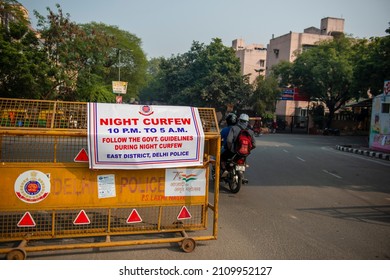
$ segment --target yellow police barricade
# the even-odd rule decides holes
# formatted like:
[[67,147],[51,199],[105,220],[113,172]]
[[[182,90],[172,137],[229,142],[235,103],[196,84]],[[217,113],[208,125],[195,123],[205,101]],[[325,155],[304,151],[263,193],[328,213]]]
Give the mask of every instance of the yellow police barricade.
[[[151,106],[116,104],[98,104],[110,107],[108,114],[105,106],[101,114],[96,104],[79,102],[44,101],[0,98],[0,114],[3,118],[0,124],[0,183],[2,187],[0,199],[0,254],[5,254],[8,259],[26,259],[27,252],[168,243],[177,242],[185,252],[193,252],[197,241],[215,240],[217,236],[217,223],[218,217],[220,136],[215,110],[211,108],[190,108],[191,113],[199,116],[193,119],[195,129],[203,133],[201,138],[195,141],[195,149],[198,154],[198,164],[192,165],[192,156],[180,160],[182,155],[186,156],[193,151],[187,142],[197,137],[187,133],[187,119],[171,118],[176,107],[168,108],[169,115],[158,114],[159,106]],[[141,117],[136,124],[136,117],[109,118],[118,107],[126,111],[127,105]],[[119,161],[125,157],[137,157],[145,162]],[[22,120],[9,119],[10,112],[17,112]],[[211,166],[215,171],[215,179],[211,180]],[[208,230],[210,216],[212,220],[212,231]],[[144,129],[156,134],[142,134]],[[100,134],[99,129],[106,131],[107,135]],[[102,151],[107,148],[117,152]],[[125,132],[130,136],[118,136]],[[156,152],[157,147],[164,149]],[[108,145],[99,145],[99,141]],[[141,151],[149,148],[149,152]]]

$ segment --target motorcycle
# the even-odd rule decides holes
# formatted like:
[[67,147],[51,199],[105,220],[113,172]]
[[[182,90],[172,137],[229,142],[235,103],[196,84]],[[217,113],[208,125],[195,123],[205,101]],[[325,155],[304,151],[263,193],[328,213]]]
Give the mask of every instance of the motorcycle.
[[226,167],[226,171],[221,174],[221,181],[226,182],[224,183],[228,184],[229,188],[232,193],[238,193],[242,186],[244,184],[248,183],[248,180],[244,178],[244,174],[247,167],[248,167],[246,163],[246,157],[240,156],[236,153],[232,158],[227,160]]
[[340,130],[336,128],[325,128],[323,132],[323,135],[329,135],[340,136]]

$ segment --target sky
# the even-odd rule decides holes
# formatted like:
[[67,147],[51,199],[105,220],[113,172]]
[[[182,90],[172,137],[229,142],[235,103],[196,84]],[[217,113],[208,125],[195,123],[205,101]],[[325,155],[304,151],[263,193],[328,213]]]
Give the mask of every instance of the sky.
[[345,18],[344,32],[356,38],[369,38],[375,36],[385,36],[390,20],[390,0],[246,0],[242,1],[232,0],[99,0],[18,0],[30,11],[30,19],[35,27],[36,21],[33,11],[37,11],[42,15],[47,16],[47,7],[56,12],[56,3],[60,5],[64,13],[70,15],[71,21],[78,23],[100,22],[108,25],[112,25],[129,32],[140,38],[142,42],[141,46],[148,58],[161,57],[168,58],[173,55],[183,54],[189,51],[194,41],[208,45],[214,37],[222,39],[223,44],[230,47],[234,39],[243,39],[246,44],[262,44],[265,48],[272,37],[277,37],[291,32],[302,32],[305,28],[313,26],[319,28],[321,19],[327,17]]

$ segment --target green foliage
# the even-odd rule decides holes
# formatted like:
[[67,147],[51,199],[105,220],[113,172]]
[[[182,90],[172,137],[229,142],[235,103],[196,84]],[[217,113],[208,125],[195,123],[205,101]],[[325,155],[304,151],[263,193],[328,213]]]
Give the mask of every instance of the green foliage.
[[354,46],[355,40],[341,36],[332,40],[319,42],[317,46],[309,49],[302,52],[292,64],[286,64],[275,67],[275,71],[284,83],[290,82],[291,85],[299,88],[301,92],[311,97],[312,100],[317,100],[326,104],[329,111],[329,116],[327,126],[330,127],[335,112],[348,101],[357,95],[353,89],[354,81],[354,63],[353,58],[355,54]]
[[41,98],[40,92],[46,90],[51,87],[51,82],[50,78],[52,78],[51,63],[47,58],[45,52],[38,48],[39,43],[35,35],[27,27],[27,23],[17,6],[11,5],[18,3],[15,1],[1,1],[2,12],[7,18],[7,13],[12,14],[19,21],[4,21],[7,23],[0,26],[0,96],[10,98]]
[[[132,98],[138,99],[139,90],[146,84],[147,79],[146,75],[147,65],[146,57],[141,47],[141,40],[134,35],[126,31],[121,30],[115,26],[109,26],[102,23],[97,23],[93,22],[81,26],[89,37],[93,36],[97,42],[95,43],[91,52],[95,61],[100,63],[94,63],[93,67],[90,68],[92,72],[102,75],[103,79],[105,85],[111,85],[112,81],[122,80],[128,82],[127,93],[123,97],[124,102],[128,102]],[[101,47],[98,50],[96,46]]]
[[83,71],[79,73],[78,82],[78,88],[77,95],[79,101],[100,102],[107,103],[115,103],[115,97],[112,92],[111,86],[105,84],[103,80],[101,75],[98,75],[90,72],[85,74]]
[[337,110],[354,95],[350,90],[353,80],[353,65],[351,60],[352,44],[351,39],[343,38],[320,43],[317,47],[309,49],[301,54],[294,62],[292,73],[292,78],[294,85],[298,86],[303,92],[307,93],[312,97],[326,103],[329,109],[333,108]]
[[[377,95],[383,92],[383,82],[390,79],[390,35],[381,38],[361,39],[356,39],[343,36],[338,36],[332,40],[319,43],[317,46],[302,52],[293,63],[287,62],[282,62],[274,67],[271,71],[278,77],[280,86],[291,85],[297,87],[303,92],[313,99],[325,103],[329,112],[326,126],[330,127],[335,112],[343,106],[348,101],[352,99],[367,98],[367,92]],[[386,30],[389,34],[390,29]]]
[[139,98],[144,102],[149,103],[147,104],[152,104],[156,101],[163,100],[163,96],[160,93],[160,89],[162,88],[161,77],[160,65],[163,59],[164,58],[153,58],[148,61],[146,80],[146,86],[141,89]]
[[[149,102],[202,107],[213,107],[224,112],[228,104],[233,104],[236,111],[250,106],[258,115],[273,113],[277,96],[280,91],[278,87],[293,85],[316,100],[324,102],[329,110],[328,126],[330,125],[334,112],[352,98],[366,97],[368,90],[374,95],[382,93],[384,80],[390,80],[390,35],[382,37],[361,40],[339,36],[333,40],[319,43],[316,47],[303,51],[293,63],[283,62],[273,68],[272,73],[265,79],[258,79],[252,89],[247,77],[240,75],[240,64],[232,48],[224,46],[221,40],[217,38],[207,45],[194,41],[190,50],[186,53],[168,58],[157,58],[147,61],[141,46],[141,40],[134,35],[117,27],[94,22],[81,25],[71,21],[69,14],[64,14],[60,6],[56,4],[57,12],[47,8],[48,16],[43,16],[35,11],[38,22],[39,39],[28,27],[28,21],[24,17],[15,0],[0,0],[0,10],[4,23],[0,27],[0,96],[4,97],[108,102],[116,102],[111,88],[112,82],[119,79],[128,82],[128,93],[123,96],[125,103],[134,98]],[[385,31],[390,34],[390,27]]]
[[[354,58],[355,66],[355,71],[354,76],[355,80],[354,89],[359,92],[360,96],[365,97],[368,90],[373,96],[383,93],[384,80],[390,80],[390,35],[389,35],[382,37],[372,37],[374,38],[360,40],[355,46],[356,54]],[[390,34],[390,27],[385,31]]]
[[276,77],[277,77],[278,81],[280,87],[287,87],[291,84],[292,76],[292,69],[293,63],[284,60],[279,63],[273,66],[271,70],[271,74]]
[[[0,96],[7,97],[65,100],[72,101],[90,101],[115,102],[115,96],[112,92],[112,81],[118,80],[119,65],[122,71],[121,80],[128,82],[128,93],[124,97],[124,101],[137,97],[140,89],[145,83],[145,76],[147,61],[141,47],[141,41],[136,36],[117,27],[94,23],[79,25],[71,21],[69,14],[64,14],[60,6],[56,4],[57,12],[47,8],[48,13],[46,17],[34,11],[38,21],[39,40],[33,32],[29,31],[28,24],[17,5],[17,1],[0,1],[1,12],[18,20],[8,22],[0,27]],[[119,64],[119,52],[121,56]]]
[[173,105],[182,105],[202,107],[212,107],[223,111],[227,104],[235,104],[237,108],[241,108],[247,104],[243,101],[248,100],[252,90],[240,73],[240,64],[232,49],[223,45],[221,39],[215,38],[209,45],[205,45],[198,42],[193,42],[190,51],[181,55],[173,56],[167,59],[163,58],[159,59],[158,66],[154,68],[157,72],[150,84],[148,90],[150,94],[145,93],[143,96],[150,98],[157,102],[161,102]]
[[354,96],[352,89],[353,79],[353,64],[351,59],[352,51],[352,41],[346,38],[341,38],[321,43],[315,48],[310,49],[297,58],[293,72],[294,85],[298,85],[304,93],[308,94],[313,98],[325,103],[329,111],[329,117],[327,121],[327,127],[331,127],[332,120],[335,112]]
[[265,78],[261,76],[257,77],[255,89],[250,99],[250,103],[252,104],[252,108],[256,115],[261,116],[268,116],[274,113],[276,108],[276,101],[280,94],[281,94],[281,90],[278,85],[278,81],[274,75],[270,75]]

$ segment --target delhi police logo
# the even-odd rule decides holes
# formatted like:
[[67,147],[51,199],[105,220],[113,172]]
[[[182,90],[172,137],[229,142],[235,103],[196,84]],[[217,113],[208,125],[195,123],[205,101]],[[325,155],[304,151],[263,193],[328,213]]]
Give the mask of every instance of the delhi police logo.
[[152,109],[152,107],[148,105],[143,105],[142,107],[141,105],[141,110],[139,112],[141,115],[148,116],[152,115],[154,112]]
[[16,196],[21,200],[27,203],[37,203],[45,199],[49,195],[50,191],[50,181],[46,174],[36,170],[30,170],[23,173],[19,176],[15,182],[14,188]]

